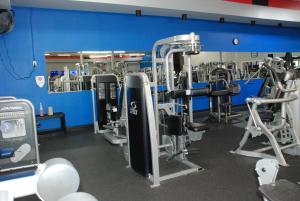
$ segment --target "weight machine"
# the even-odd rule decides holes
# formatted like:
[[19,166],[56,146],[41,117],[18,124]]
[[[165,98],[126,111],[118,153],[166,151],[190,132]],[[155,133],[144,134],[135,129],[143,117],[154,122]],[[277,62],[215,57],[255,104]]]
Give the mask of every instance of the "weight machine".
[[[157,41],[154,45],[152,53],[152,65],[153,83],[150,83],[148,77],[143,73],[128,74],[125,79],[125,95],[126,105],[128,148],[128,158],[129,166],[142,175],[149,178],[152,183],[152,187],[157,187],[163,181],[203,170],[203,168],[189,161],[185,156],[190,152],[187,148],[188,144],[195,140],[200,140],[203,134],[208,128],[206,125],[193,122],[192,96],[207,95],[208,91],[207,88],[203,89],[192,89],[192,81],[191,54],[195,54],[199,52],[199,36],[192,33],[188,35],[181,35],[168,38]],[[182,53],[186,55],[188,59],[187,73],[188,75],[187,89],[175,89],[174,76],[173,55],[176,53]],[[164,157],[166,161],[175,160],[185,165],[189,168],[177,172],[161,176],[160,165]],[[165,92],[170,98],[166,100],[158,101],[158,95],[159,91],[157,71],[164,72],[164,79],[160,78],[160,80],[165,80],[166,89]],[[182,104],[176,99],[183,98]],[[151,88],[154,95],[152,100]]]
[[[152,52],[152,60],[153,68],[152,66],[153,81],[152,85],[154,94],[154,108],[156,127],[157,133],[159,133],[160,126],[165,127],[161,122],[160,116],[164,113],[168,115],[173,115],[179,112],[182,106],[181,114],[186,114],[185,120],[191,125],[199,128],[191,128],[186,131],[193,135],[189,135],[194,139],[201,139],[203,133],[207,130],[206,126],[200,123],[195,123],[193,116],[193,106],[192,97],[190,94],[193,88],[192,83],[192,75],[191,56],[194,54],[198,54],[200,50],[200,37],[192,33],[188,35],[181,35],[159,40],[154,45]],[[183,54],[187,60],[187,64],[185,65],[186,77],[186,83],[184,80],[183,87],[175,86],[174,75],[174,71],[182,71],[182,69],[174,69],[174,56],[179,54]],[[168,99],[163,99],[163,101],[159,101],[159,93],[158,80],[160,80],[162,84],[166,85],[165,93],[169,95],[176,94],[176,91],[180,89],[180,93],[187,94],[184,98],[183,102],[178,101],[178,99],[183,97],[172,97]],[[160,76],[165,79],[159,79],[158,74],[160,70]],[[195,132],[192,130],[198,130]]]
[[[124,119],[122,116],[122,108],[123,102],[123,98],[122,89],[121,91],[117,76],[113,74],[98,74],[92,76],[91,82],[91,86],[93,107],[94,132],[103,134],[106,140],[113,144],[117,144],[122,146],[126,141],[126,137],[120,133],[125,126]],[[117,101],[119,97],[121,101]]]
[[2,159],[0,159],[0,172],[15,170],[25,168],[33,167],[38,165],[40,161],[39,157],[38,146],[35,121],[34,108],[32,104],[28,101],[23,99],[8,99],[0,101],[0,133],[1,145],[0,150]]
[[[266,158],[274,158],[283,166],[288,166],[283,154],[283,152],[293,155],[300,155],[300,124],[299,126],[300,118],[300,104],[299,99],[300,91],[298,87],[300,84],[300,80],[295,70],[286,71],[283,84],[275,71],[271,66],[272,59],[268,59],[263,65],[274,79],[277,88],[283,95],[273,98],[247,98],[247,104],[250,112],[250,116],[248,122],[244,135],[237,149],[230,152],[233,153],[251,157]],[[252,151],[245,150],[243,149],[250,136],[255,137],[260,136],[264,135],[269,139],[270,146],[269,146]],[[278,118],[267,119],[261,114],[259,113],[258,108],[261,105],[268,105],[280,104],[280,112],[273,115]],[[263,153],[270,150],[274,150],[275,156]]]

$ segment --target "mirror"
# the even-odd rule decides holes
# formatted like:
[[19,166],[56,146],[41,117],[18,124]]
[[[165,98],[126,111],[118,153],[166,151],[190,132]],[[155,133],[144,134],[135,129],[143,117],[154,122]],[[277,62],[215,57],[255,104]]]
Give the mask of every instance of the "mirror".
[[292,57],[289,53],[281,52],[283,53],[258,52],[200,52],[200,54],[192,56],[193,76],[193,82],[207,82],[209,79],[209,75],[212,70],[218,67],[227,68],[230,72],[233,80],[243,79],[247,80],[253,78],[259,78],[264,76],[263,72],[260,71],[262,65],[265,58],[270,57],[280,57],[287,61],[286,64],[276,64],[279,68],[285,65],[289,66],[288,63],[296,68],[300,66],[300,53],[292,53]]
[[[48,77],[48,89],[49,93],[57,93],[79,91],[91,89],[90,82],[92,75],[106,73],[112,73],[117,75],[121,84],[125,74],[129,72],[145,72],[152,81],[152,59],[151,52],[140,51],[136,52],[124,51],[82,51],[80,52],[45,52],[47,79]],[[217,67],[225,68],[229,70],[233,80],[259,78],[264,76],[260,69],[263,62],[266,57],[281,57],[296,68],[300,68],[300,52],[289,53],[281,52],[276,53],[264,52],[209,52],[203,51],[197,55],[193,55],[191,61],[193,68],[193,82],[198,83],[209,81],[210,72]],[[174,58],[174,62],[181,63],[181,57]],[[287,64],[277,64],[279,68]],[[158,68],[158,72],[164,76],[162,71],[161,73]]]
[[48,93],[57,93],[78,91],[87,90],[91,89],[90,82],[92,75],[106,73],[113,73],[117,75],[121,84],[125,73],[130,72],[138,72],[143,64],[143,60],[146,53],[144,52],[109,51],[84,51],[80,52],[45,52],[46,70],[48,82]]

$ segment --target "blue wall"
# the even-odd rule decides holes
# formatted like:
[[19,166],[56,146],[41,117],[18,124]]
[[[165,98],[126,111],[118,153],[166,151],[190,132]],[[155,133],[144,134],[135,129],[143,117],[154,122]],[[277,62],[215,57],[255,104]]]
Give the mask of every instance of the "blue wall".
[[[195,32],[201,36],[201,41],[203,45],[203,50],[210,51],[268,51],[272,52],[281,51],[300,51],[300,29],[284,28],[261,26],[253,26],[244,24],[228,23],[221,24],[217,22],[196,20],[183,21],[177,18],[173,18],[146,16],[138,17],[132,15],[56,10],[42,9],[32,9],[32,20],[35,52],[38,65],[31,78],[26,80],[15,80],[11,77],[6,68],[16,72],[21,75],[26,75],[31,71],[32,61],[32,57],[30,31],[30,8],[15,7],[16,21],[16,25],[12,32],[0,37],[0,52],[4,60],[6,69],[0,60],[0,96],[9,95],[26,98],[32,101],[37,109],[39,102],[42,102],[45,108],[49,105],[53,106],[55,111],[61,111],[65,112],[68,126],[82,125],[92,123],[92,113],[90,92],[77,92],[62,94],[48,94],[46,85],[44,88],[38,88],[35,83],[35,75],[46,75],[44,55],[45,51],[71,51],[94,50],[129,50],[134,51],[147,50],[151,50],[153,43],[159,39],[177,34],[182,34],[191,32]],[[11,69],[7,57],[7,53],[4,48],[4,39],[8,48],[8,52],[15,70]],[[236,46],[232,45],[232,38],[237,36],[240,40],[240,45]]]

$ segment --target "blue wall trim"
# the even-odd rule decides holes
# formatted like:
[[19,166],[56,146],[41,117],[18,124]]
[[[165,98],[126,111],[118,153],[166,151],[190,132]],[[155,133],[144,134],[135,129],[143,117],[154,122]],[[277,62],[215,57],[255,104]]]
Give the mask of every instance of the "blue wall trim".
[[[135,15],[104,13],[42,9],[32,8],[32,18],[33,32],[35,44],[34,48],[38,65],[31,78],[26,80],[14,80],[7,71],[14,71],[21,75],[26,75],[31,71],[32,61],[32,57],[30,31],[30,8],[15,7],[16,23],[14,30],[10,33],[0,36],[0,52],[4,61],[5,65],[0,61],[0,96],[11,95],[28,99],[32,101],[37,111],[39,102],[43,103],[45,110],[48,105],[53,106],[55,111],[61,111],[66,113],[67,126],[74,126],[88,124],[92,123],[92,109],[90,92],[78,92],[62,94],[48,94],[47,90],[47,86],[40,88],[35,85],[35,75],[46,75],[45,62],[43,54],[47,51],[70,51],[93,50],[129,50],[134,51],[147,50],[151,50],[154,42],[159,39],[178,34],[188,33],[193,31],[201,36],[201,42],[205,51],[268,51],[272,52],[287,51],[300,51],[300,29],[292,28],[282,28],[256,25],[256,26],[234,23],[226,23],[222,24],[217,22],[201,20],[189,20],[185,21],[175,18],[147,16],[137,17]],[[231,40],[237,36],[240,40],[240,45],[234,46]],[[15,69],[11,69],[9,64],[8,55],[11,59]],[[4,41],[6,41],[8,52],[4,47]]]

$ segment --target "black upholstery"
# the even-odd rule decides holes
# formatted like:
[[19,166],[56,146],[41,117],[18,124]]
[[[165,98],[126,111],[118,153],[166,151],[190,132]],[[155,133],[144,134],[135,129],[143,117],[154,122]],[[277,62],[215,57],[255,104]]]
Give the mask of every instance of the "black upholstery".
[[215,90],[211,91],[211,96],[222,96],[235,95],[239,94],[241,89],[240,90],[240,85],[235,83],[230,83],[232,84],[229,84],[228,88],[220,90]]
[[[266,110],[262,111],[258,111],[260,117],[263,123],[264,122],[272,122],[274,119],[274,115],[273,111],[269,110]],[[249,117],[248,117],[244,120],[248,121],[249,119]]]
[[218,90],[212,91],[210,95],[212,96],[216,96],[214,97],[219,96],[225,96],[230,95],[230,90],[228,89],[224,89],[222,90]]
[[198,89],[193,89],[189,90],[181,89],[174,90],[170,92],[170,97],[173,99],[189,97],[202,96],[206,96],[208,95],[210,90],[208,89],[210,88],[196,88]]
[[209,130],[209,126],[208,126],[205,124],[200,123],[196,123],[188,122],[186,125],[188,129],[193,131],[196,132],[201,131],[205,131]]
[[184,134],[183,129],[183,120],[182,116],[176,115],[170,115],[167,119],[168,130],[168,134],[171,135],[180,136]]
[[273,201],[299,201],[300,199],[300,187],[297,185],[287,180],[278,180],[273,184],[269,184],[260,186],[259,189],[259,190],[265,198],[266,197],[268,200]]
[[265,122],[272,122],[274,119],[274,113],[272,111],[268,110],[264,111],[259,111],[259,115],[262,121]]

